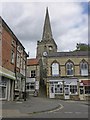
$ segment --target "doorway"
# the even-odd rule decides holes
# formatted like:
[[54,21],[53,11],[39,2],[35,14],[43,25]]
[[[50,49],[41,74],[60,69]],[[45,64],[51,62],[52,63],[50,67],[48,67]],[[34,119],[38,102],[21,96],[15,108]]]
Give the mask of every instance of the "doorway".
[[65,85],[64,88],[64,99],[70,99],[70,86],[69,85]]
[[80,100],[84,100],[84,87],[82,86],[81,85],[79,90],[80,96]]
[[49,98],[55,98],[55,91],[54,93],[55,88],[54,84],[50,84],[49,87]]

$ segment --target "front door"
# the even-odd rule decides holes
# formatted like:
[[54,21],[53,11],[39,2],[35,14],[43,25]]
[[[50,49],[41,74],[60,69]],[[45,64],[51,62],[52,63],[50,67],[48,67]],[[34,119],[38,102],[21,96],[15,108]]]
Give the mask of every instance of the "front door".
[[80,100],[84,100],[84,90],[83,86],[80,86],[79,93],[80,93],[79,98],[80,96]]
[[54,84],[50,84],[49,87],[49,98],[55,98],[54,88]]
[[70,99],[70,86],[69,85],[65,85],[64,90],[64,98],[66,99]]

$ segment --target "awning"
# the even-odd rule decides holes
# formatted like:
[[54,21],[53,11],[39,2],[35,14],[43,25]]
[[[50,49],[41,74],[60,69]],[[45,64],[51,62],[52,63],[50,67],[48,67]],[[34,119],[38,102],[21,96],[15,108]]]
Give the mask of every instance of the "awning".
[[82,82],[84,86],[90,86],[90,80],[81,80],[81,84]]

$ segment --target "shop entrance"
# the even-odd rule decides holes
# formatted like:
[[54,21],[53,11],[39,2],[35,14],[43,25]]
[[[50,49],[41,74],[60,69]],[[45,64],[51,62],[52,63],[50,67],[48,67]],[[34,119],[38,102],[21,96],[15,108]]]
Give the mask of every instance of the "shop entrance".
[[54,91],[55,89],[54,84],[50,84],[49,87],[49,98],[55,98],[55,94]]
[[80,100],[84,100],[84,87],[82,86],[81,85],[79,90],[80,96]]
[[66,99],[70,99],[70,86],[69,85],[65,85],[64,88],[64,98]]

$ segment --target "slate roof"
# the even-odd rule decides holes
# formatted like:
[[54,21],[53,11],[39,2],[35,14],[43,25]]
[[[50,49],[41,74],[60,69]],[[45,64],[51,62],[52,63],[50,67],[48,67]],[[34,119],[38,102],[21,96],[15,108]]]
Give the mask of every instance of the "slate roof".
[[68,56],[73,57],[88,56],[87,57],[90,55],[90,50],[89,52],[87,51],[76,51],[72,52],[57,52],[48,54],[47,57],[70,57]]

